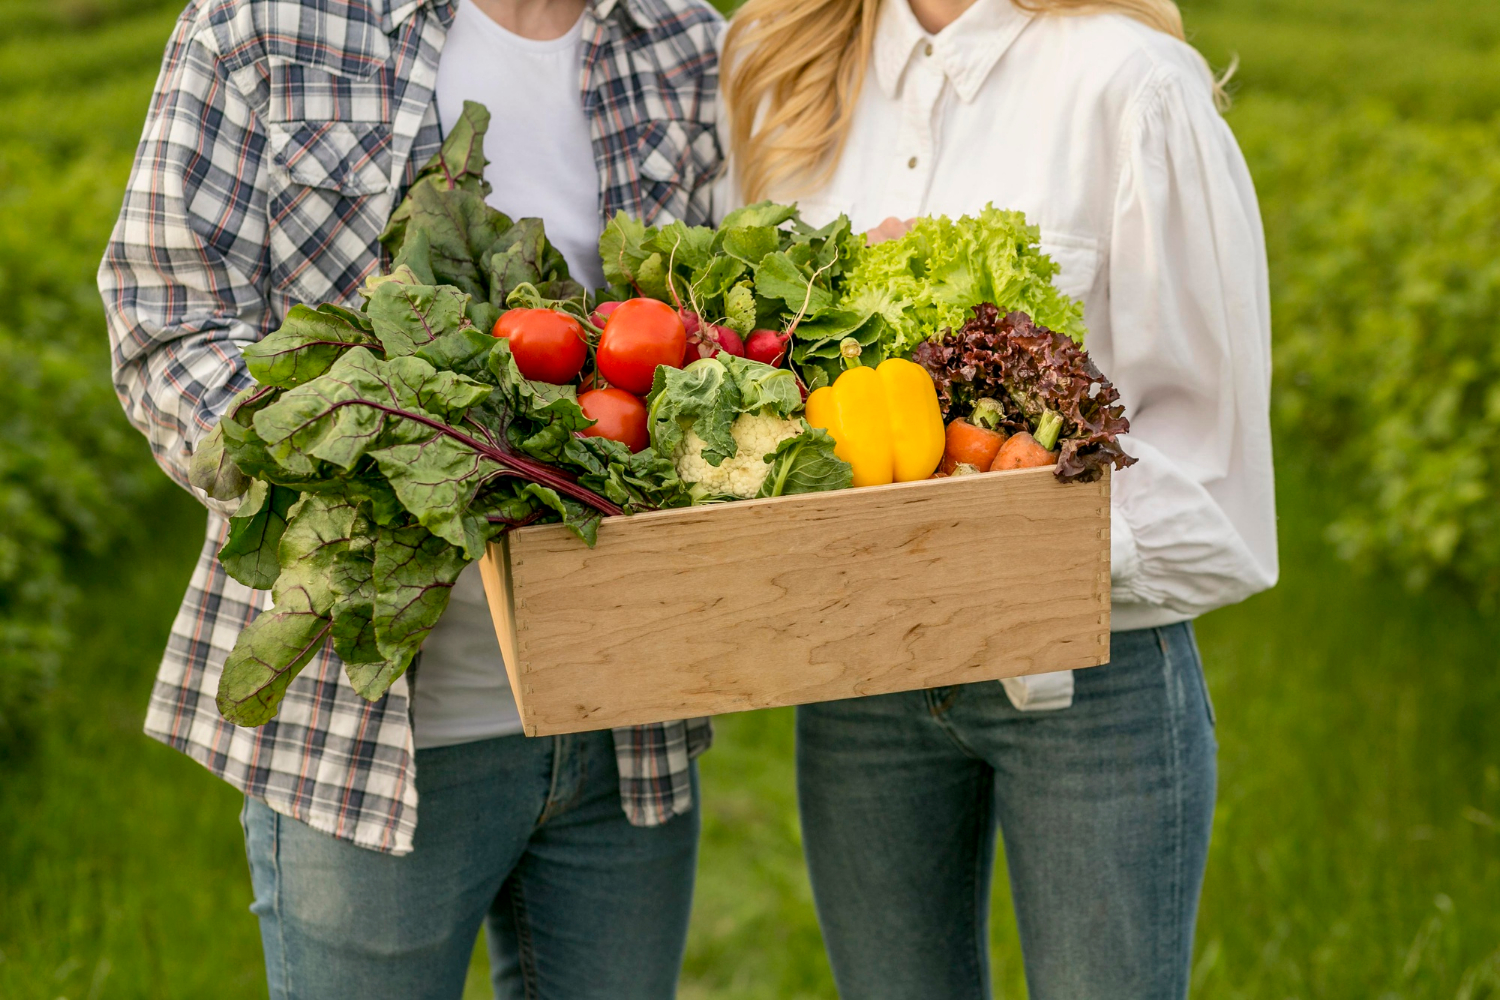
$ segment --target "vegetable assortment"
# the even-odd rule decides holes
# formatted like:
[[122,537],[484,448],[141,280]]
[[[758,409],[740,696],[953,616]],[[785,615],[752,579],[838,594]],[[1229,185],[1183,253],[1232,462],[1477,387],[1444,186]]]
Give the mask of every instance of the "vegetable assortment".
[[869,248],[844,217],[814,229],[792,207],[763,203],[730,212],[719,228],[644,225],[622,214],[610,221],[599,241],[608,289],[585,294],[536,219],[512,220],[485,204],[484,108],[470,103],[440,151],[419,175],[380,239],[392,256],[387,273],[366,280],[362,307],[296,306],[279,329],[242,352],[257,384],[239,395],[195,454],[192,483],[217,500],[242,499],[219,557],[227,572],[248,587],[271,590],[273,605],[242,632],[223,670],[217,707],[232,723],[253,726],[271,719],[290,680],[330,641],[361,696],[378,699],[404,671],[441,615],[458,574],[501,532],[529,524],[558,522],[592,546],[603,516],[1056,463],[1059,479],[1091,479],[1130,462],[1116,440],[1127,428],[1115,393],[1076,344],[1083,334],[1081,308],[1050,285],[1055,270],[1018,214],[987,209],[978,219],[923,220],[905,238]]

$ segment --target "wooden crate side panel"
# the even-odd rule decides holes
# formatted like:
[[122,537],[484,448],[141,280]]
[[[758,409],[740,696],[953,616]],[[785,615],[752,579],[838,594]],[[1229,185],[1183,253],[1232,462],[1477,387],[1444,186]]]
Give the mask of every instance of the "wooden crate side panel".
[[1095,665],[1108,658],[1108,484],[1062,486],[1045,469],[648,514],[606,522],[592,551],[558,528],[524,529],[510,537],[510,568],[517,653],[512,678],[528,733],[545,734],[802,703]]
[[513,599],[508,537],[502,536],[498,541],[487,544],[486,553],[481,559],[481,576],[511,688],[519,707],[524,694],[524,687],[520,680],[518,670],[518,645],[516,639],[516,623]]

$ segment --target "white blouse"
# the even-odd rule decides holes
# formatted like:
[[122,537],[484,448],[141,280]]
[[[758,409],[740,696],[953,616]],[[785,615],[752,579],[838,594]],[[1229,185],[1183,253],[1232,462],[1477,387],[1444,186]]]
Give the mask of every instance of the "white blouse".
[[870,229],[886,218],[976,213],[986,205],[1021,210],[1040,228],[1043,247],[1061,266],[1059,287],[1084,301],[1090,355],[1119,389],[1132,429],[1124,448],[1140,460],[1113,479],[1112,542],[1113,630],[1122,631],[1183,621],[1273,586],[1278,574],[1269,411],[1270,313],[1264,240],[1252,181],[1232,133],[1213,104],[1209,71],[1189,46],[1121,15],[1030,16],[1003,0],[979,0],[937,36],[926,34],[904,0],[886,0],[848,143],[830,183],[814,193],[774,192],[774,198],[798,201],[807,220],[819,225],[846,211],[857,229]]

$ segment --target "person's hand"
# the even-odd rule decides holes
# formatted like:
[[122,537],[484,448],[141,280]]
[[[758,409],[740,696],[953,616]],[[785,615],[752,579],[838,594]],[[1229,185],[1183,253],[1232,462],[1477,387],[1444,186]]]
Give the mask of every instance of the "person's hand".
[[899,238],[911,229],[914,219],[902,220],[893,216],[887,218],[866,233],[867,244],[872,246],[893,239]]

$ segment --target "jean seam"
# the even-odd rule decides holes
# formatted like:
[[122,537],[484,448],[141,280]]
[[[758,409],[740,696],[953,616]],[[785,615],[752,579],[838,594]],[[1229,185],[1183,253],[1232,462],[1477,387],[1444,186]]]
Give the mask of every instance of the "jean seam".
[[1180,925],[1184,899],[1183,857],[1184,853],[1185,809],[1183,789],[1183,756],[1181,718],[1187,712],[1186,693],[1174,677],[1172,648],[1163,629],[1157,628],[1157,636],[1164,654],[1163,661],[1165,687],[1170,697],[1174,691],[1181,694],[1181,711],[1168,711],[1169,744],[1171,749],[1173,825],[1171,843],[1172,856],[1171,867],[1171,911],[1174,916],[1172,949],[1173,953],[1174,983],[1173,996],[1186,996],[1187,983],[1178,981],[1182,975],[1180,964],[1176,960],[1180,947],[1183,930]]
[[934,719],[953,744],[972,759],[984,761],[984,756],[979,753],[962,738],[946,716],[933,714]]
[[[992,824],[987,821],[980,824],[976,834],[974,861],[970,871],[971,883],[971,916],[974,938],[974,976],[981,1000],[989,1000],[991,994],[988,960],[987,920],[989,897],[992,891],[993,870],[989,881],[982,878],[985,850],[994,846],[985,844],[986,837],[993,835]],[[987,792],[982,786],[979,792],[978,813],[988,819],[994,816],[996,792],[993,779]]]
[[540,1000],[541,992],[528,913],[524,901],[524,893],[521,878],[516,874],[510,895],[513,920],[516,934],[517,946],[526,1000]]
[[289,1000],[293,996],[290,979],[290,969],[291,963],[288,958],[286,943],[285,922],[282,903],[281,840],[281,815],[270,809],[272,834],[273,911],[276,916],[276,923],[283,996]]
[[1204,702],[1204,707],[1211,733],[1216,734],[1217,723],[1216,714],[1207,684],[1206,674],[1203,668],[1201,654],[1194,635],[1190,644],[1197,679]]

